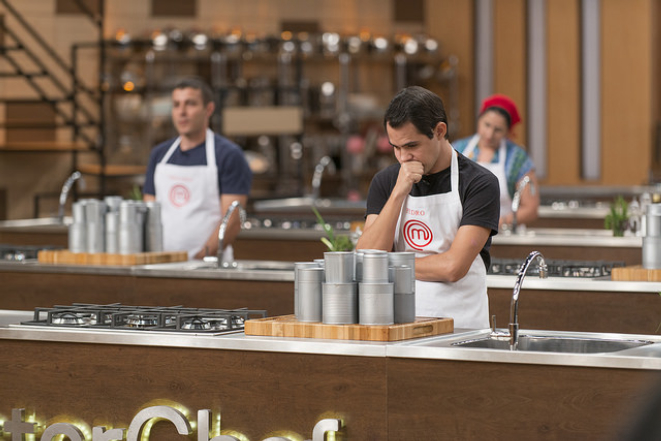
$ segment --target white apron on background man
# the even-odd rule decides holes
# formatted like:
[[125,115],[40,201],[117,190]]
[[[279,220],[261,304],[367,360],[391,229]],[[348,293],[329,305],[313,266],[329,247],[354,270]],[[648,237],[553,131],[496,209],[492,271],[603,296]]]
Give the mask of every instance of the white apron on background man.
[[[453,148],[451,164],[451,192],[419,197],[406,196],[398,222],[394,244],[395,251],[414,251],[417,258],[448,251],[456,235],[463,213],[459,192],[459,171],[457,157],[457,153]],[[478,253],[465,277],[455,283],[416,281],[416,316],[439,317],[453,317],[455,328],[489,328],[486,276],[486,268],[480,255]]]
[[154,176],[156,199],[162,205],[162,216],[164,251],[187,251],[190,259],[203,248],[206,241],[218,225],[221,219],[220,196],[218,185],[218,173],[216,163],[214,133],[207,128],[205,147],[207,165],[185,166],[166,163],[180,144],[181,138],[176,139],[163,158],[156,166]]
[[[500,190],[500,216],[501,218],[512,213],[512,199],[509,194],[505,164],[506,156],[506,140],[503,138],[500,143],[498,154],[499,155],[499,159],[497,163],[488,163],[475,160],[477,163],[492,172],[498,179]],[[479,140],[479,135],[475,134],[469,141],[463,153],[467,157],[472,157],[469,155],[473,154]]]

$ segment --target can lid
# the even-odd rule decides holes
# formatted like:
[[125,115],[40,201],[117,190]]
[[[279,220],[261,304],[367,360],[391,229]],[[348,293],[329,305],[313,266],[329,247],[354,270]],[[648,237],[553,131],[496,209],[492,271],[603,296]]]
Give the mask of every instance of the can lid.
[[657,216],[661,216],[661,204],[657,203],[658,204],[652,204],[648,205],[647,209],[647,213],[650,215]]

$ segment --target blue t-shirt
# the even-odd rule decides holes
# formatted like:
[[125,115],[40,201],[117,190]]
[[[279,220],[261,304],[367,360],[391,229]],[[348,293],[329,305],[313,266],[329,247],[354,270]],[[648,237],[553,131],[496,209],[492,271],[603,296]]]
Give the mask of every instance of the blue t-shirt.
[[[241,148],[229,140],[214,133],[215,151],[218,174],[218,186],[220,194],[235,194],[248,195],[251,189],[252,179],[252,173]],[[173,138],[158,145],[152,149],[144,181],[143,194],[155,195],[154,173],[156,165],[161,162],[165,155],[177,138]],[[166,163],[184,166],[190,166],[207,165],[206,156],[205,141],[194,148],[184,152],[178,146]]]
[[[507,178],[508,190],[510,197],[514,195],[517,183],[529,172],[534,169],[534,164],[524,149],[510,140],[506,139],[505,173]],[[452,146],[459,152],[463,154],[473,136],[457,140],[452,142]],[[475,161],[479,154],[479,146],[476,146],[472,154],[468,158]],[[492,160],[492,163],[499,163],[499,150],[497,150]]]

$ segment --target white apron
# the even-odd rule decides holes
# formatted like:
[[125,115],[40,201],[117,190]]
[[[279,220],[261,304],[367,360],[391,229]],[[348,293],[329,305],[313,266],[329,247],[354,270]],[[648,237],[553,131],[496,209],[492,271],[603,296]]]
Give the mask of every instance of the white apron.
[[205,145],[207,165],[187,166],[168,164],[168,160],[180,144],[181,138],[177,138],[167,152],[163,159],[156,166],[154,175],[156,199],[162,206],[163,240],[165,251],[187,251],[190,259],[199,251],[203,249],[205,243],[219,223],[221,218],[220,199],[216,161],[214,135],[212,131],[207,128]]
[[[500,216],[501,218],[512,213],[512,199],[509,194],[507,180],[505,165],[506,153],[506,142],[504,138],[501,141],[499,148],[499,159],[498,163],[490,163],[482,162],[475,160],[478,164],[486,168],[494,174],[498,179],[500,190]],[[463,154],[468,157],[474,152],[479,140],[479,135],[475,134],[470,140]]]
[[[447,193],[420,197],[407,196],[402,208],[395,235],[394,247],[396,251],[414,251],[417,258],[448,251],[456,235],[462,216],[462,206],[459,193],[459,173],[457,155],[453,148],[451,166],[451,191]],[[453,317],[455,328],[489,328],[487,287],[486,282],[486,268],[480,255],[478,253],[465,277],[455,283],[416,281],[416,316],[439,317]]]

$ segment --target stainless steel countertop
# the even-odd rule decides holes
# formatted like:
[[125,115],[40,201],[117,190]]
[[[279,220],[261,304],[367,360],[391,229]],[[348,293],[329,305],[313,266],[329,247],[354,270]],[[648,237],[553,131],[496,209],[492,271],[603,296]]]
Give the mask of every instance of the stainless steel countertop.
[[[259,269],[245,270],[204,268],[207,263],[200,261],[195,261],[139,266],[100,266],[40,264],[36,262],[0,262],[0,271],[44,273],[79,274],[117,275],[126,276],[201,279],[269,281],[294,282],[294,273],[290,270],[275,270]],[[546,279],[540,279],[533,277],[526,277],[523,288],[546,290],[569,291],[613,292],[656,293],[661,292],[661,282],[623,281],[613,281],[601,278],[550,277]],[[487,275],[487,288],[497,288],[512,289],[516,279],[516,275]],[[259,261],[238,261],[249,265],[263,263],[262,268],[271,264],[293,264],[293,262]]]
[[[454,340],[465,339],[487,330],[459,330],[447,335],[396,342],[374,342],[342,340],[248,336],[241,333],[218,335],[189,334],[131,331],[94,331],[75,329],[57,329],[34,326],[19,326],[15,324],[32,318],[32,312],[0,310],[0,339],[98,344],[111,344],[168,347],[191,349],[258,351],[270,352],[375,357],[411,358],[457,361],[546,365],[632,369],[661,370],[661,356],[621,355],[601,353],[597,354],[564,354],[544,352],[515,352],[499,350],[423,346],[430,340]],[[661,343],[661,336],[617,334],[580,333],[580,335],[604,338],[622,337],[649,340]],[[576,335],[578,333],[559,333]]]
[[[263,281],[294,281],[294,275],[293,270],[278,270],[256,269],[244,270],[217,268],[210,268],[208,263],[199,260],[191,261],[137,266],[85,265],[70,265],[39,263],[35,260],[22,261],[24,262],[8,261],[0,261],[0,271],[15,272],[42,273],[75,274],[102,275],[173,278],[204,279],[242,280]],[[293,262],[239,260],[240,264],[249,264],[264,262],[264,267],[268,263],[289,264],[293,266]]]

